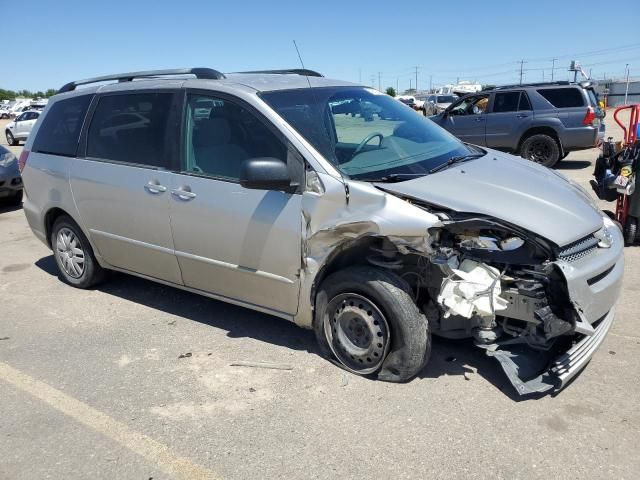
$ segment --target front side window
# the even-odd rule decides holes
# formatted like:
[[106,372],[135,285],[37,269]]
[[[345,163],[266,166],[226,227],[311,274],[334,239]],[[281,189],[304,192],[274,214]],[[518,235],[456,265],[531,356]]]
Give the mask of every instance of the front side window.
[[438,96],[437,99],[437,103],[453,103],[455,100],[457,98],[452,95],[445,95],[443,96]]
[[109,95],[100,99],[92,118],[87,137],[87,156],[92,158],[116,161],[168,169],[171,164],[165,141],[167,130],[167,124],[173,95],[169,93],[137,93],[135,94]]
[[239,180],[241,164],[249,158],[267,157],[275,158],[287,162],[287,149],[283,142],[251,112],[239,104],[222,98],[197,94],[189,94],[185,121],[186,129],[186,146],[184,172],[205,175],[235,181]]
[[392,175],[427,175],[431,169],[447,162],[452,156],[470,155],[470,150],[456,138],[421,115],[415,113],[392,98],[373,89],[362,87],[326,87],[322,88],[286,90],[261,93],[261,97],[329,161],[344,174],[354,179],[373,180]]
[[56,101],[48,111],[39,128],[33,146],[33,151],[43,153],[66,156],[75,156],[79,141],[80,132],[93,95],[81,95],[62,100]]
[[465,98],[459,103],[454,106],[449,112],[450,115],[477,115],[484,114],[487,109],[489,97],[488,95],[479,95]]

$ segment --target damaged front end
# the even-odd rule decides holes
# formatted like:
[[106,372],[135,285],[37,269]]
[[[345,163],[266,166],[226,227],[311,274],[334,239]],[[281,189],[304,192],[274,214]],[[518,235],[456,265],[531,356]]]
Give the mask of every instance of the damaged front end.
[[[449,214],[443,221],[443,227],[431,230],[433,254],[429,271],[425,276],[430,294],[423,308],[434,334],[449,338],[473,338],[475,344],[497,360],[520,395],[539,393],[560,389],[584,367],[602,341],[612,322],[614,314],[613,305],[620,286],[616,282],[608,289],[604,314],[596,318],[588,318],[580,300],[572,297],[567,279],[573,280],[567,271],[574,269],[567,260],[576,259],[583,262],[578,266],[583,269],[597,257],[597,248],[609,249],[611,244],[603,245],[595,235],[570,257],[562,256],[567,252],[528,232],[492,219],[469,215]],[[619,257],[608,251],[601,260],[614,264],[591,279],[602,280],[622,263]]]

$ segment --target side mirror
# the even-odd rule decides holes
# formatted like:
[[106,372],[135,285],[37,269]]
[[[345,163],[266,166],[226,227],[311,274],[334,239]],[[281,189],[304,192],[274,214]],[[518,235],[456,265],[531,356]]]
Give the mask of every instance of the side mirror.
[[292,180],[287,165],[279,159],[268,157],[252,158],[247,160],[242,163],[240,171],[240,182],[241,186],[248,189],[271,190],[278,190],[290,193],[296,192],[298,186]]

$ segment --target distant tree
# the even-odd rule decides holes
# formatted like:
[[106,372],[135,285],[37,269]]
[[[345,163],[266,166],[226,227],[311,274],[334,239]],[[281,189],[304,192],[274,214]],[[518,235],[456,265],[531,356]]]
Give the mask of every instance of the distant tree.
[[412,88],[411,89],[407,89],[405,92],[406,95],[414,95],[416,93],[416,89]]
[[48,98],[56,94],[57,92],[57,90],[55,89],[49,88],[51,89],[47,89],[44,94],[45,97]]
[[0,100],[11,100],[15,99],[17,93],[11,90],[0,89]]
[[392,87],[388,87],[386,90],[386,94],[392,97],[395,97],[396,95],[396,90]]

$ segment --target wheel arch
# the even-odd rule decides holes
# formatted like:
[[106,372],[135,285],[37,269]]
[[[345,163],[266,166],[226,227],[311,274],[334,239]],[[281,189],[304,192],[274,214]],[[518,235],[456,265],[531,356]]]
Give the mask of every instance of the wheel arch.
[[536,126],[528,128],[521,136],[519,140],[516,152],[520,153],[522,145],[526,139],[534,135],[539,134],[544,134],[552,137],[556,142],[558,146],[560,153],[561,159],[564,154],[564,149],[558,133],[553,127],[546,125]]

